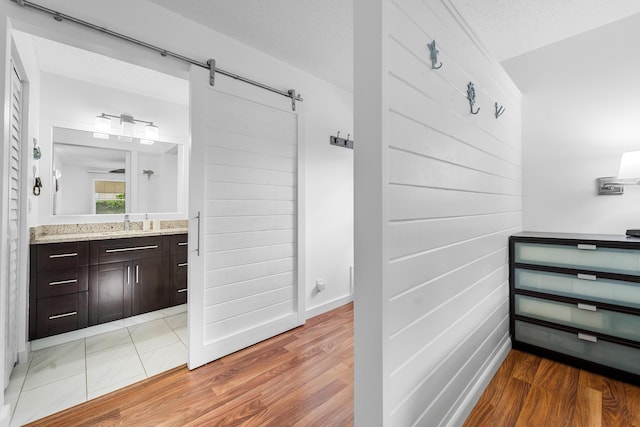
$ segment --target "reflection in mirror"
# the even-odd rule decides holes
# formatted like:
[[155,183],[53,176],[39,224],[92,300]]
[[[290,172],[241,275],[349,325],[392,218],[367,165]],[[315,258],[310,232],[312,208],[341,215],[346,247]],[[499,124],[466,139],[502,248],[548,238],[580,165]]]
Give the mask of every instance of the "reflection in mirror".
[[107,139],[94,139],[93,132],[54,127],[52,131],[53,146],[52,215],[120,214],[127,213],[170,213],[179,211],[178,200],[178,174],[182,172],[178,159],[183,145],[157,141],[151,145],[141,144],[137,138],[130,142],[118,141],[117,137],[112,135]]

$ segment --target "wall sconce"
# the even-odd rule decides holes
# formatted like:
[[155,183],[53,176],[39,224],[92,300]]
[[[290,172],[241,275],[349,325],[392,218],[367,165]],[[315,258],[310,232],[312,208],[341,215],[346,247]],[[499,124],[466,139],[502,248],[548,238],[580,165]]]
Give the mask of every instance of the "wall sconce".
[[144,139],[146,144],[153,144],[153,142],[159,138],[159,128],[150,121],[136,119],[132,116],[127,114],[115,115],[103,113],[96,117],[94,137],[102,139],[109,139],[109,134],[113,133],[112,130],[111,118],[118,119],[120,120],[120,127],[118,137],[119,141],[131,142],[135,135],[135,125],[137,122],[146,124],[144,128]]
[[623,153],[620,164],[618,175],[615,177],[605,177],[597,178],[598,194],[601,195],[620,195],[624,193],[624,185],[640,185],[640,151],[629,152]]

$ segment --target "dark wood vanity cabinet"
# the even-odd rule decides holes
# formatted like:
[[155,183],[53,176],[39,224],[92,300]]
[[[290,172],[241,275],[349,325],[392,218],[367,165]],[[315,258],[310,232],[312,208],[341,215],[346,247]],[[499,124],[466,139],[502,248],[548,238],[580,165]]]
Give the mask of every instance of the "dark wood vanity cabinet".
[[38,245],[31,245],[30,252],[29,328],[29,336],[30,340],[41,338],[88,326],[88,260],[89,246],[88,242],[69,242]]
[[169,303],[169,294],[163,275],[163,240],[160,235],[150,237],[130,238],[96,241],[92,241],[90,245],[89,316],[89,325],[95,325],[167,307]]
[[29,339],[33,340],[77,329],[108,322],[185,303],[187,298],[187,234],[137,237],[63,243],[33,244],[30,249],[31,263],[29,297]]
[[164,236],[163,246],[164,250],[164,278],[169,281],[167,286],[170,292],[170,305],[186,304],[187,300],[187,281],[188,259],[188,234],[180,234],[178,235]]

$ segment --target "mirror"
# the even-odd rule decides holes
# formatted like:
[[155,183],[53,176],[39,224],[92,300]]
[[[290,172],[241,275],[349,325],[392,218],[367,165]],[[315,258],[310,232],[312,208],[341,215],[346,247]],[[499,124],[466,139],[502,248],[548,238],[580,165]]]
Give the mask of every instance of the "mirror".
[[118,140],[117,135],[108,135],[107,139],[96,138],[92,132],[58,127],[52,127],[53,154],[52,181],[52,215],[75,215],[144,213],[173,213],[183,211],[183,206],[179,206],[179,183],[184,182],[183,153],[183,145],[156,140],[152,145],[143,144],[138,137],[129,142]]

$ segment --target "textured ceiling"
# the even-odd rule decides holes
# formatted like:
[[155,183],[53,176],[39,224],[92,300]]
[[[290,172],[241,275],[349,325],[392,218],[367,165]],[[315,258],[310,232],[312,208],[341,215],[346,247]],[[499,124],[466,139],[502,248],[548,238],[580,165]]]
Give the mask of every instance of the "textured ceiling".
[[[343,0],[149,0],[154,3],[242,42],[346,89],[352,90],[353,63],[353,0]],[[640,0],[451,0],[483,42],[498,60],[502,61],[521,54],[628,16],[640,12]]]
[[635,0],[452,0],[455,6],[486,46],[500,62],[505,60],[584,32],[640,12],[640,1]]
[[266,53],[283,61],[348,90],[352,89],[353,63],[353,0],[160,0],[150,0],[154,3]]

